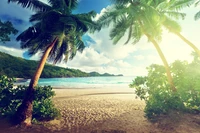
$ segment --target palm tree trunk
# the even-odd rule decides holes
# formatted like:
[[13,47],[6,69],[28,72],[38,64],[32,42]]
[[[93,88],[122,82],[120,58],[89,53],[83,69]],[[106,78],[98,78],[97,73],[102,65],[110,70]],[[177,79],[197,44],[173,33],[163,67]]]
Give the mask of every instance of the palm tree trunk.
[[57,38],[55,38],[53,42],[48,46],[43,55],[39,63],[35,73],[31,80],[28,88],[27,89],[25,97],[23,100],[22,104],[18,107],[16,114],[15,112],[14,120],[15,120],[17,124],[21,124],[25,126],[31,126],[32,115],[33,107],[34,94],[36,85],[37,85],[45,64],[49,54],[52,49],[54,45],[57,40]]
[[159,46],[157,42],[152,38],[151,37],[151,36],[145,33],[145,34],[151,42],[152,42],[156,49],[160,57],[161,58],[166,70],[167,76],[167,78],[173,92],[174,91],[175,93],[176,89],[174,85],[173,80],[173,79],[171,75],[170,68],[166,59]]
[[173,33],[180,37],[183,41],[193,48],[194,50],[199,56],[200,58],[200,51],[193,43],[188,40],[182,35],[178,32],[174,31],[173,32]]

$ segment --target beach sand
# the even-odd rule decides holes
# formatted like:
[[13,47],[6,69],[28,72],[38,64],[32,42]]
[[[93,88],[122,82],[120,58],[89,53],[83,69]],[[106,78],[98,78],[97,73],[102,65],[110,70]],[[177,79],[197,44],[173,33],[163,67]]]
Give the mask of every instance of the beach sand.
[[153,123],[148,121],[144,116],[144,112],[145,102],[135,98],[136,96],[134,93],[133,89],[128,88],[120,89],[111,89],[107,88],[101,89],[96,88],[94,89],[70,89],[59,88],[55,89],[56,95],[53,100],[57,108],[61,109],[61,118],[40,124],[33,124],[32,128],[24,129],[19,127],[15,127],[9,126],[5,124],[0,124],[0,133],[2,132],[8,133],[12,132],[17,133],[50,133],[48,132],[57,133],[200,133],[200,115],[182,114],[177,115],[172,113],[171,117],[167,117],[163,116],[159,121]]

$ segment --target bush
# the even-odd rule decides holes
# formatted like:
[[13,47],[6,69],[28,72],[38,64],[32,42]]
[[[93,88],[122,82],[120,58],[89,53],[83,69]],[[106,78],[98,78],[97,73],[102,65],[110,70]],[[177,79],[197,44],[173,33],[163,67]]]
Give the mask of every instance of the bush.
[[147,68],[148,70],[148,75],[145,77],[136,77],[133,81],[129,86],[136,89],[135,90],[136,94],[140,99],[145,100],[146,104],[145,111],[146,117],[151,120],[152,119],[162,114],[167,114],[171,111],[183,112],[187,111],[188,112],[200,112],[200,72],[199,67],[200,69],[200,63],[196,60],[189,64],[188,62],[184,61],[176,61],[170,66],[174,83],[177,90],[176,92],[173,92],[169,86],[164,66],[154,64]]
[[[11,117],[17,110],[17,109],[22,102],[22,101],[24,97],[27,86],[22,86],[20,85],[16,87],[14,87],[14,83],[15,79],[13,78],[8,78],[7,76],[3,75],[4,76],[0,76],[0,116]],[[56,94],[54,93],[56,92],[52,91],[52,87],[48,86],[40,87],[42,86],[37,86],[36,89],[34,96],[33,111],[33,118],[38,119],[36,120],[53,119],[58,116],[59,116],[59,112],[58,109],[56,109],[52,101],[52,97]]]

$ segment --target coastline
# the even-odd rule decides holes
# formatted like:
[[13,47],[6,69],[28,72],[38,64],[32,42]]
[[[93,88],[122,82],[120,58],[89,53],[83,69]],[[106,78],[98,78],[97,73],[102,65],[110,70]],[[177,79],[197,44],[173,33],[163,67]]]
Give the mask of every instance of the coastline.
[[[54,88],[59,88],[64,89],[62,88],[79,89],[83,89],[87,88],[96,89],[102,88],[100,89],[109,88],[107,89],[114,88],[129,88],[129,84],[131,83],[134,78],[135,77],[129,76],[126,77],[126,76],[121,77],[117,76],[119,77],[83,77],[65,78],[40,78],[38,85],[41,86],[49,85],[53,87]],[[30,81],[30,79],[21,79],[21,78],[17,80],[16,85],[28,85]],[[21,81],[23,82],[20,82]]]

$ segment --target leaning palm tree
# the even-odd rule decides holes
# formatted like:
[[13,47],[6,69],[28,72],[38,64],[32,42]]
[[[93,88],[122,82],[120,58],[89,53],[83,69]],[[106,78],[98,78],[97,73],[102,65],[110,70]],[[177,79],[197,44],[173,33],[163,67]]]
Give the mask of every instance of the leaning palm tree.
[[140,42],[139,41],[143,35],[147,37],[150,42],[154,45],[158,53],[161,58],[166,70],[167,76],[168,81],[173,91],[176,91],[172,78],[170,71],[170,68],[167,61],[158,44],[158,43],[161,39],[162,28],[162,24],[160,20],[160,18],[157,11],[153,9],[149,6],[147,1],[143,0],[138,1],[132,0],[113,0],[114,4],[112,8],[109,8],[107,12],[99,18],[98,23],[103,27],[109,26],[112,22],[113,23],[113,27],[110,33],[110,36],[113,41],[115,45],[125,34],[128,30],[128,38],[126,42],[124,43],[126,44],[132,39],[134,44],[138,42]]
[[30,27],[20,34],[17,38],[18,41],[21,41],[21,48],[28,49],[29,54],[33,55],[41,51],[43,54],[40,61],[36,71],[34,75],[31,80],[24,99],[22,103],[19,107],[15,115],[18,122],[19,123],[27,125],[31,125],[33,105],[33,95],[36,87],[38,83],[39,78],[43,70],[46,60],[52,61],[54,64],[58,62],[65,61],[69,59],[73,59],[77,51],[82,52],[85,46],[81,38],[88,30],[92,32],[100,28],[98,26],[92,19],[96,14],[94,11],[87,13],[77,14],[73,14],[72,11],[77,6],[78,0],[50,0],[48,5],[41,2],[37,0],[8,0],[16,2],[24,7],[28,7],[34,9],[35,9],[36,13],[30,17],[30,22],[34,23],[34,25]]
[[[159,13],[158,15],[162,18],[161,21],[163,22],[163,26],[170,32],[176,35],[180,38],[187,44],[200,56],[200,51],[194,44],[181,34],[181,27],[175,19],[184,19],[184,18],[186,14],[184,13],[179,12],[179,10],[185,7],[187,7],[193,4],[194,2],[194,0],[175,0],[167,1],[163,0],[155,1],[157,0],[149,2],[149,6],[150,6]],[[196,17],[198,16],[197,14]]]

